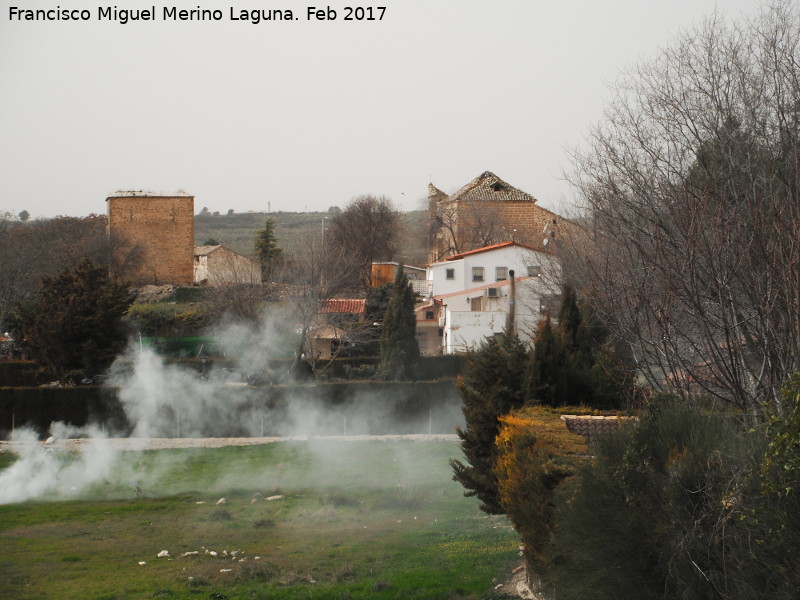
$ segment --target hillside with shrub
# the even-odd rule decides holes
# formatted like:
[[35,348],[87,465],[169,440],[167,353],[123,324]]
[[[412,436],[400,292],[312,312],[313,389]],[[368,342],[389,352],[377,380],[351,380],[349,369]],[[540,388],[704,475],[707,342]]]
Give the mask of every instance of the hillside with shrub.
[[[195,218],[195,244],[199,246],[211,241],[221,244],[238,253],[250,257],[254,256],[254,241],[257,231],[263,229],[267,219],[273,219],[278,246],[287,254],[302,253],[309,238],[320,238],[324,229],[328,228],[337,212],[280,212],[255,212],[224,214],[197,214]],[[400,212],[400,221],[403,232],[401,249],[396,261],[414,265],[423,265],[426,260],[427,213],[423,211]]]

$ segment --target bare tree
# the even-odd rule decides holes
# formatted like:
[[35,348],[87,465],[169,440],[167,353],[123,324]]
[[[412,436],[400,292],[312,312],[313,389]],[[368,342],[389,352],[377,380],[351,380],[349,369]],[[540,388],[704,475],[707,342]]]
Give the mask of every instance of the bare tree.
[[641,371],[654,386],[669,385],[685,391],[699,391],[750,409],[765,401],[778,402],[780,384],[800,366],[800,124],[800,12],[795,4],[784,2],[764,9],[747,23],[728,24],[717,14],[681,37],[654,60],[638,66],[619,80],[602,124],[589,133],[589,149],[574,153],[573,181],[585,206],[592,234],[580,239],[586,278],[616,333],[630,344]]
[[496,205],[480,202],[441,202],[437,208],[436,218],[431,221],[431,232],[433,243],[431,261],[436,260],[469,250],[507,241],[514,241],[514,231],[505,226],[500,212],[495,210]]
[[401,237],[399,214],[390,200],[385,197],[361,196],[350,202],[343,211],[334,217],[328,230],[325,241],[330,252],[348,258],[348,262],[354,262],[358,265],[352,284],[364,291],[371,286],[371,262],[392,260],[397,253],[399,241]]
[[121,246],[122,240],[108,238],[106,230],[106,217],[101,215],[91,215],[85,218],[61,217],[53,219],[23,222],[6,219],[0,220],[0,321],[17,302],[26,302],[33,299],[39,288],[43,277],[51,277],[66,269],[75,268],[83,258],[87,258],[95,265],[109,267],[109,273],[114,280],[123,281],[138,258],[138,248],[133,246],[123,253],[114,252],[113,248]]
[[307,235],[303,249],[287,257],[283,264],[283,271],[280,280],[284,286],[283,296],[288,304],[288,311],[297,326],[299,337],[299,344],[295,354],[297,361],[307,353],[307,333],[318,321],[321,308],[325,301],[349,290],[355,276],[362,267],[361,261],[347,252],[345,248],[325,244],[317,235]]

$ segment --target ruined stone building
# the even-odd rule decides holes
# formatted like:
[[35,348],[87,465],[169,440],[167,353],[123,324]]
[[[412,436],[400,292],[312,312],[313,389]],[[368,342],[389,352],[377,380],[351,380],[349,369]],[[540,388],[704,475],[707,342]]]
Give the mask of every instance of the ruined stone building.
[[207,245],[196,247],[194,251],[194,282],[199,285],[220,286],[234,284],[244,284],[255,285],[261,283],[261,267],[258,263],[221,245]]
[[166,195],[137,191],[121,191],[107,197],[108,231],[114,253],[129,259],[132,263],[127,270],[134,285],[161,284],[191,285],[194,280],[193,260],[194,256],[194,197],[185,193]]
[[436,262],[457,254],[503,242],[514,241],[536,248],[543,249],[555,242],[565,229],[574,226],[571,222],[550,211],[539,206],[535,197],[510,185],[491,172],[486,171],[453,194],[449,196],[430,183],[428,187],[429,233],[429,262]]

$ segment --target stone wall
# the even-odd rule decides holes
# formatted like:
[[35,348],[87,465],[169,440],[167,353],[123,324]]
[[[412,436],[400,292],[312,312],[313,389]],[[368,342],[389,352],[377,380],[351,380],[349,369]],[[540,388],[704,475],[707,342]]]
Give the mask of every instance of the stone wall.
[[539,249],[545,248],[544,240],[548,238],[553,241],[564,234],[568,228],[574,227],[574,224],[532,202],[473,202],[444,202],[438,210],[444,224],[436,236],[430,262],[443,259],[454,254],[506,241],[515,241]]
[[187,195],[163,196],[132,194],[121,194],[107,198],[109,234],[115,242],[117,252],[136,256],[136,265],[132,270],[132,283],[139,285],[151,284],[156,285],[173,284],[190,286],[193,282],[194,229],[194,197]]

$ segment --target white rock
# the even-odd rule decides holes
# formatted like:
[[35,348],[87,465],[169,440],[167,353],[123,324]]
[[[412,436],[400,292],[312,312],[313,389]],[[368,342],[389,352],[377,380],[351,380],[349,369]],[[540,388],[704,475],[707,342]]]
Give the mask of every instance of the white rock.
[[224,498],[220,498],[216,503],[216,505],[222,505],[226,503],[226,499],[223,497]]
[[164,557],[168,557],[169,555],[169,551],[167,550],[162,550],[162,551],[158,553],[157,557],[161,558]]
[[265,498],[267,501],[271,501],[283,499],[285,497],[282,495],[275,495]]
[[232,571],[232,569],[220,569],[220,573],[227,573]]
[[141,566],[143,566],[147,564],[145,561],[140,561],[137,563]]

